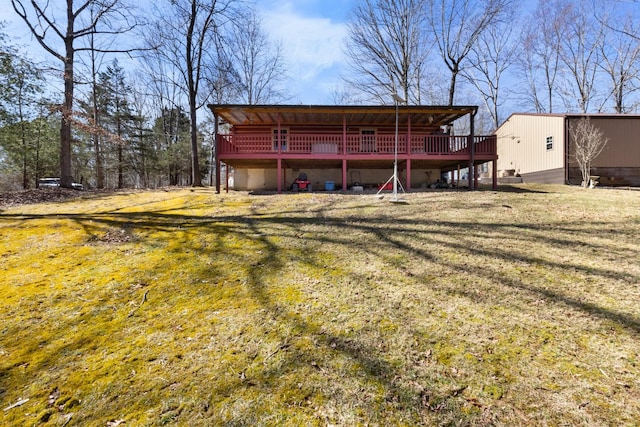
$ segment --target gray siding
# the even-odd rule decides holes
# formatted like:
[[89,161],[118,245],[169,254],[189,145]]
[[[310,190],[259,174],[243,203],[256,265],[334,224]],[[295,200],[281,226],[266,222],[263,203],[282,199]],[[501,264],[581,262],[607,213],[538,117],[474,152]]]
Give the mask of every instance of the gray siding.
[[564,168],[558,168],[554,169],[523,174],[522,176],[524,184],[525,183],[556,184],[565,184]]

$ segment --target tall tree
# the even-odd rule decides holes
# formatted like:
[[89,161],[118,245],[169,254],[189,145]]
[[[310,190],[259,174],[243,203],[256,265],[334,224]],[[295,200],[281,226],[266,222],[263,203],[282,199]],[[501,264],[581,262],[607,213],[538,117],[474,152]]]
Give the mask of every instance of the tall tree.
[[[99,94],[98,79],[99,74],[105,54],[98,50],[97,45],[99,42],[97,35],[92,33],[87,35],[88,46],[90,49],[88,53],[87,65],[89,76],[90,95],[89,100],[90,102],[86,108],[90,124],[89,130],[92,141],[94,158],[95,174],[95,187],[102,190],[105,186],[103,147],[103,133],[101,129],[101,120],[102,112],[98,103]],[[93,8],[90,8],[90,12],[93,13]]]
[[16,188],[19,186],[8,183],[20,181],[19,187],[24,189],[37,186],[38,178],[55,173],[55,169],[59,169],[55,154],[57,145],[56,140],[56,131],[54,125],[58,118],[50,114],[49,105],[39,102],[36,106],[31,106],[37,111],[33,117],[27,121],[15,121],[0,127],[0,161],[2,165],[1,169],[6,172],[10,171],[13,178],[3,177],[7,181],[0,184],[4,188]]
[[262,27],[261,20],[254,10],[248,10],[245,18],[232,27],[229,39],[229,54],[232,58],[234,67],[237,71],[239,94],[243,103],[252,105],[279,102],[287,99],[286,95],[280,84],[286,79],[286,70],[281,45],[272,43]]
[[187,100],[189,108],[191,147],[191,185],[201,187],[202,181],[198,148],[198,136],[197,111],[204,106],[211,95],[210,91],[203,90],[206,75],[216,74],[217,53],[221,45],[221,30],[235,17],[236,9],[234,0],[171,0],[158,10],[159,14],[151,44],[159,43],[160,46],[155,53],[168,63],[170,67],[177,71],[178,79],[172,83],[180,88]]
[[476,89],[479,93],[491,118],[493,130],[500,126],[500,107],[505,101],[503,94],[503,75],[513,65],[518,49],[518,44],[516,43],[514,25],[515,17],[498,23],[490,27],[480,35],[477,42],[472,48],[469,58],[470,68],[463,74],[466,78]]
[[150,105],[150,98],[146,92],[146,88],[142,80],[134,78],[133,81],[130,99],[130,107],[133,114],[133,125],[131,138],[128,144],[131,155],[131,166],[137,176],[136,185],[148,188],[152,186],[152,180],[157,167],[157,161],[159,153],[155,150],[152,141],[153,132],[148,123],[153,111],[155,112],[155,106]]
[[560,55],[562,16],[565,12],[561,0],[538,2],[537,6],[530,18],[525,21],[521,42],[522,48],[522,59],[520,63],[521,74],[525,83],[523,90],[525,100],[529,104],[533,104],[534,110],[539,113],[553,113],[558,83],[558,76],[560,72]]
[[497,24],[502,18],[502,14],[509,10],[509,5],[512,0],[430,0],[428,20],[437,48],[444,63],[450,72],[450,78],[448,94],[448,105],[454,105],[458,78],[467,65],[465,61],[480,37],[490,27]]
[[161,175],[159,179],[169,185],[179,185],[184,183],[188,170],[185,164],[181,159],[188,158],[190,149],[190,124],[189,119],[182,109],[178,108],[168,109],[163,108],[159,117],[156,119],[154,127],[154,143],[156,148],[156,152],[160,153],[159,164]]
[[[59,10],[47,0],[11,0],[12,8],[26,24],[35,38],[46,51],[63,64],[64,98],[61,108],[60,147],[60,172],[61,186],[70,188],[73,180],[71,159],[74,94],[75,57],[78,52],[90,49],[78,46],[78,41],[92,34],[111,36],[129,31],[135,26],[127,21],[126,14],[127,8],[123,6],[121,0],[65,0],[63,17],[58,16]],[[58,47],[58,42],[62,42],[62,48]],[[123,51],[121,49],[109,51]]]
[[19,137],[21,144],[23,160],[22,165],[23,188],[29,188],[30,179],[29,172],[29,160],[31,142],[30,127],[28,123],[33,117],[33,106],[37,105],[41,98],[43,90],[42,87],[43,79],[41,73],[31,64],[27,61],[21,59],[15,66],[15,71],[14,78],[11,85],[7,88],[12,97],[12,101],[15,106],[17,123],[20,129],[20,133]]
[[593,17],[588,3],[580,2],[570,2],[566,0],[559,3],[565,12],[560,15],[563,24],[557,28],[560,32],[557,37],[560,41],[560,59],[567,70],[567,84],[562,94],[566,106],[568,110],[576,108],[579,112],[584,113],[588,112],[591,104],[597,95],[596,79],[599,67],[601,46],[604,41],[604,26]]
[[99,74],[98,88],[101,126],[101,133],[110,143],[115,155],[114,161],[116,174],[116,188],[125,188],[125,174],[127,167],[125,159],[125,147],[130,141],[130,137],[135,126],[135,118],[132,112],[129,100],[131,89],[126,80],[124,70],[119,64],[116,59],[107,68],[107,70]]
[[38,106],[44,106],[43,92],[44,80],[42,72],[36,65],[21,55],[14,47],[7,45],[2,34],[0,34],[0,41],[3,45],[0,50],[0,124],[7,125],[3,138],[5,151],[10,148],[12,158],[20,158],[20,165],[22,180],[22,188],[29,188],[33,178],[36,168],[33,161],[34,151],[34,142],[33,133],[37,127],[32,124],[43,112]]
[[634,105],[629,105],[630,95],[640,90],[640,44],[634,34],[640,34],[640,29],[637,24],[637,16],[630,14],[625,16],[607,15],[602,22],[606,28],[606,43],[601,43],[601,60],[599,65],[608,78],[610,86],[610,97],[612,101],[614,111],[619,114],[628,113],[633,110]]
[[7,35],[2,31],[4,28],[4,23],[0,21],[0,125],[1,125],[7,122],[9,115],[8,108],[11,104],[11,96],[5,88],[9,87],[9,82],[14,70],[14,63],[17,57],[17,54],[14,48],[7,43]]
[[369,98],[374,99],[384,104],[389,104],[392,94],[397,94],[410,103],[419,104],[421,91],[420,84],[424,76],[424,69],[429,50],[425,28],[425,0],[363,0],[356,8],[348,28],[348,37],[346,45],[346,53],[351,75],[345,78],[348,84]]

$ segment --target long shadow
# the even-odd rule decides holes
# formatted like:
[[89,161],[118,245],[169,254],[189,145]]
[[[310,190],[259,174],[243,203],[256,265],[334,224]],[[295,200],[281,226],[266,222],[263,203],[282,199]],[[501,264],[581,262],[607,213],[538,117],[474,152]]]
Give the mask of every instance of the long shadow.
[[[248,271],[247,284],[255,297],[268,311],[271,317],[294,327],[298,335],[310,337],[327,352],[331,354],[339,353],[345,355],[360,367],[366,376],[384,385],[388,399],[400,401],[405,405],[420,407],[419,395],[414,401],[407,402],[406,397],[412,395],[412,391],[400,386],[395,380],[403,374],[392,366],[376,349],[366,346],[355,338],[348,338],[333,334],[321,324],[314,324],[301,315],[289,309],[279,301],[273,299],[267,290],[267,285],[264,281],[264,275],[256,269]],[[263,224],[263,219],[250,216],[243,219],[250,233],[258,236],[263,248],[264,255],[258,263],[270,269],[269,277],[275,276],[285,267],[280,255],[281,248],[271,241],[272,237],[263,232],[270,227]],[[302,352],[287,345],[282,351],[286,360],[285,366],[289,369],[302,365],[323,369],[322,362],[317,355],[324,352]],[[276,221],[278,225],[286,224],[290,226],[323,224],[322,218],[302,218],[300,222]],[[280,377],[283,373],[281,366],[261,370],[260,377],[267,379]],[[312,256],[304,261],[317,268],[322,267],[315,263]],[[273,223],[267,219],[267,224]]]
[[[17,220],[26,221],[47,218],[66,219],[74,221],[83,227],[88,236],[96,237],[105,231],[104,227],[125,228],[141,231],[148,230],[170,232],[177,230],[196,232],[205,228],[208,232],[233,233],[246,237],[251,234],[260,234],[262,229],[272,226],[287,229],[294,235],[304,226],[315,225],[357,231],[373,237],[375,241],[397,250],[419,256],[426,260],[434,261],[434,255],[408,244],[406,238],[408,234],[415,238],[447,246],[462,253],[472,253],[511,262],[532,263],[559,270],[570,268],[586,274],[594,274],[605,278],[628,281],[640,281],[639,277],[621,271],[554,261],[524,254],[476,247],[472,248],[466,242],[472,237],[481,237],[490,232],[494,234],[502,229],[505,238],[510,238],[514,229],[538,233],[525,236],[525,240],[542,241],[546,244],[560,246],[568,250],[580,245],[576,240],[566,240],[550,236],[546,225],[530,225],[515,223],[481,223],[438,221],[435,231],[431,229],[425,230],[413,221],[400,218],[377,219],[373,224],[365,216],[352,218],[348,221],[328,217],[324,214],[335,209],[330,207],[320,208],[311,214],[304,209],[288,211],[286,215],[270,216],[253,212],[250,216],[220,215],[212,217],[178,214],[172,214],[168,211],[132,213],[5,215],[0,215],[0,221]],[[543,296],[599,316],[617,319],[625,326],[638,331],[638,320],[620,313],[607,311],[590,304],[565,297],[548,289],[537,290]],[[355,244],[361,252],[363,247],[338,235],[313,235],[314,241],[347,245]],[[534,293],[536,289],[517,286],[521,282],[508,278],[504,278],[512,287],[526,289]],[[377,256],[382,253],[371,244],[364,249]],[[438,239],[437,236],[458,236],[458,243],[452,243],[450,239]],[[576,232],[577,223],[572,223],[570,228],[555,227],[560,230]],[[595,249],[602,250],[608,249],[605,244],[598,245],[590,243]],[[612,225],[601,222],[600,227],[606,232]],[[273,260],[267,258],[266,263],[270,265]],[[590,222],[588,227],[593,228],[595,223]],[[246,227],[249,231],[242,231]]]
[[[390,251],[397,251],[427,262],[439,262],[439,256],[420,246],[440,245],[463,254],[476,254],[509,262],[533,263],[555,271],[570,268],[582,273],[610,279],[639,282],[640,278],[633,274],[611,269],[564,263],[521,253],[506,252],[496,248],[470,247],[470,240],[492,235],[494,240],[512,237],[514,229],[527,234],[520,237],[525,241],[570,249],[580,245],[576,241],[549,236],[547,225],[493,222],[480,224],[471,222],[440,221],[436,224],[418,224],[415,220],[378,215],[373,223],[367,214],[354,215],[347,220],[335,218],[337,207],[327,203],[311,211],[301,208],[279,213],[252,211],[247,215],[232,215],[220,214],[209,217],[177,213],[167,210],[135,213],[114,211],[92,214],[57,213],[36,215],[0,214],[0,221],[29,221],[50,218],[71,220],[82,226],[88,236],[97,236],[109,227],[129,227],[134,234],[149,231],[171,233],[178,230],[196,235],[202,233],[225,235],[233,234],[242,239],[258,240],[264,251],[258,262],[270,272],[268,276],[255,269],[248,270],[247,285],[258,302],[278,321],[292,324],[300,333],[311,337],[328,351],[342,353],[361,366],[367,376],[381,383],[390,396],[412,405],[420,406],[420,397],[394,380],[404,374],[393,366],[374,348],[367,347],[356,340],[333,334],[272,298],[267,289],[265,278],[276,276],[287,265],[282,256],[283,249],[274,241],[274,237],[289,237],[308,240],[314,244],[331,243],[345,246],[345,250],[365,251],[375,256],[381,256]],[[488,279],[499,277],[500,283],[506,287],[532,294],[584,313],[597,319],[614,321],[634,333],[640,332],[640,320],[630,314],[609,309],[570,297],[554,290],[537,288],[520,279],[487,269],[473,268],[472,274]],[[289,365],[315,363],[314,357],[292,350],[286,350]],[[353,231],[370,237],[367,245],[349,240],[348,235]],[[468,264],[450,262],[449,268],[460,273],[470,273]],[[561,230],[582,234],[579,223],[557,225]],[[303,238],[299,230],[319,227],[334,231],[325,233],[316,231]],[[589,223],[589,228],[598,227],[607,231],[612,225],[607,223]],[[304,261],[317,268],[321,268],[311,253]],[[276,377],[281,371],[263,371],[264,377]],[[215,251],[226,249],[222,242]],[[0,382],[7,373],[0,370]],[[346,230],[343,236],[334,230]],[[77,342],[77,347],[85,346],[85,342]],[[599,248],[606,248],[604,242]],[[148,266],[155,269],[162,266]],[[52,351],[51,358],[57,357]]]

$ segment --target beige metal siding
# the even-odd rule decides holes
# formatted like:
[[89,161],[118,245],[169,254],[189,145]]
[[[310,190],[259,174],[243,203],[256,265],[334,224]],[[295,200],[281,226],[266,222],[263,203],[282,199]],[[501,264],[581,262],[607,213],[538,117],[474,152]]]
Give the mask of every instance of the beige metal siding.
[[[499,174],[506,170],[513,170],[520,174],[528,174],[565,167],[564,166],[564,116],[554,115],[513,114],[496,132],[498,157],[497,169]],[[548,137],[553,137],[553,147],[550,151],[546,149],[546,142]]]

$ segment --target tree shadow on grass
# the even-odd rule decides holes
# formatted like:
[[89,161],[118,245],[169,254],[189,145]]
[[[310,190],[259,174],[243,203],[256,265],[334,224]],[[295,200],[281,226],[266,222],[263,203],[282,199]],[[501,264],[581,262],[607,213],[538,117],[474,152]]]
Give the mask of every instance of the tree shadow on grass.
[[[294,311],[289,302],[278,300],[270,290],[273,280],[288,265],[287,250],[280,242],[281,238],[294,239],[301,246],[337,245],[347,252],[365,252],[372,256],[383,258],[391,253],[403,254],[412,262],[437,263],[441,258],[434,248],[441,248],[462,254],[459,260],[447,260],[447,268],[454,272],[488,280],[498,280],[500,285],[518,292],[523,292],[585,314],[596,320],[612,321],[636,334],[640,331],[640,321],[632,314],[603,307],[595,303],[571,297],[551,287],[541,288],[495,268],[465,263],[464,256],[474,254],[503,261],[534,264],[553,271],[570,268],[582,274],[588,274],[607,280],[638,282],[640,278],[635,274],[604,267],[587,266],[574,262],[558,261],[523,252],[513,253],[491,244],[504,239],[514,238],[514,232],[522,231],[521,242],[578,251],[582,244],[574,238],[550,237],[546,225],[514,223],[478,223],[466,221],[439,221],[434,225],[407,218],[359,213],[345,219],[336,217],[336,205],[326,204],[310,212],[303,208],[293,209],[277,213],[251,210],[245,215],[227,215],[223,213],[208,217],[161,210],[140,213],[110,212],[98,214],[10,215],[2,215],[0,221],[30,221],[53,217],[73,221],[80,225],[88,236],[98,236],[109,228],[128,228],[144,242],[146,232],[167,233],[161,238],[168,240],[177,232],[183,233],[181,251],[189,250],[202,256],[214,258],[226,250],[231,255],[239,249],[225,246],[224,236],[234,236],[237,240],[256,242],[262,252],[252,261],[263,268],[246,268],[246,286],[253,296],[272,318],[296,331],[295,339],[308,338],[318,346],[318,353],[312,354],[297,346],[283,346],[280,356],[282,360],[278,366],[265,366],[257,370],[254,377],[237,387],[269,387],[288,371],[303,369],[331,369],[330,355],[342,355],[359,367],[359,372],[367,380],[355,380],[380,384],[385,391],[385,400],[396,403],[392,410],[404,411],[415,422],[421,422],[448,419],[469,421],[481,415],[462,414],[463,399],[453,392],[449,397],[449,406],[437,407],[425,396],[443,394],[435,385],[424,383],[421,390],[409,388],[402,380],[413,367],[392,364],[380,349],[368,346],[355,336],[338,335],[322,322],[327,319],[314,319]],[[586,236],[596,228],[603,231],[611,227],[610,223],[590,224],[582,232],[578,224],[572,224],[571,231]],[[325,268],[312,251],[303,256],[302,263],[314,269]],[[213,235],[217,237],[215,245],[203,249],[196,245],[199,235]],[[451,286],[448,291],[477,301],[477,296],[458,287]],[[234,424],[249,423],[253,414],[238,412]],[[224,272],[203,267],[202,275],[221,276]],[[385,260],[385,267],[391,271],[398,270],[399,266]],[[54,362],[59,349],[53,347],[48,357]],[[315,390],[326,400],[333,399],[329,393]],[[35,375],[48,365],[32,366]],[[69,326],[63,323],[58,329],[61,336]],[[82,348],[90,344],[80,340],[75,346]],[[491,240],[485,245],[473,245],[483,239]],[[0,384],[9,371],[0,371]],[[149,269],[160,269],[162,265],[144,266]],[[349,240],[352,234],[360,237],[358,241]],[[343,270],[350,271],[349,265],[339,265]],[[359,281],[358,276],[352,272],[354,282]],[[239,251],[238,263],[244,259]],[[558,224],[558,232],[562,231],[563,224]],[[281,336],[283,344],[289,338]]]

